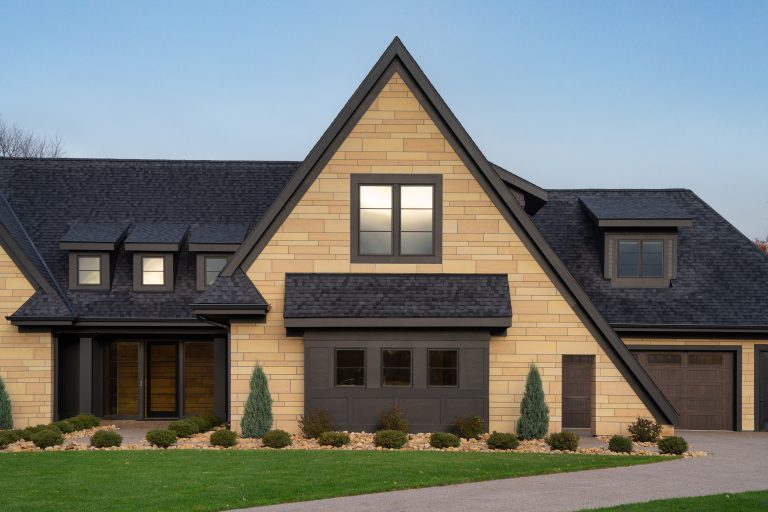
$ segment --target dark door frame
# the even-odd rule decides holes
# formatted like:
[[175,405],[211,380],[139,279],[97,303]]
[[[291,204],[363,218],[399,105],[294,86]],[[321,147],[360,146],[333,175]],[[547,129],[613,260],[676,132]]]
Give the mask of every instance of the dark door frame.
[[734,355],[734,373],[733,377],[734,381],[734,431],[742,431],[742,349],[741,345],[719,345],[715,346],[711,345],[638,345],[626,344],[630,352],[637,351],[666,351],[689,352],[732,352]]
[[[563,377],[561,380],[563,388],[561,389],[563,410],[562,413],[562,428],[577,429],[593,429],[595,420],[594,410],[595,406],[595,364],[596,356],[591,354],[563,354],[561,360]],[[581,365],[590,367],[590,377],[589,382],[590,386],[589,395],[589,425],[576,427],[565,425],[566,413],[565,384],[565,380],[564,376],[566,364],[577,366]],[[589,357],[589,362],[578,362],[571,360],[566,363],[567,359],[575,357]]]
[[754,431],[763,431],[765,425],[768,425],[768,407],[761,408],[761,402],[768,402],[768,396],[764,396],[763,387],[768,379],[768,363],[763,364],[763,355],[768,353],[768,345],[764,344],[756,344],[754,347],[754,360],[755,364],[754,381],[755,405],[755,422]]

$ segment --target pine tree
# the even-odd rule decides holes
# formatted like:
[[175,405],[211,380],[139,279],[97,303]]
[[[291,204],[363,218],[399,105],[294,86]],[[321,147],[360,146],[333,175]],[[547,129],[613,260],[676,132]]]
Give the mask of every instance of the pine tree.
[[7,429],[12,429],[13,427],[11,404],[10,398],[7,392],[2,378],[0,378],[0,430]]
[[261,437],[271,428],[273,420],[272,413],[272,399],[268,387],[268,382],[267,377],[261,365],[257,365],[254,369],[250,382],[250,390],[241,424],[243,437]]
[[544,438],[548,430],[549,416],[548,406],[546,405],[541,378],[538,370],[535,364],[531,364],[526,382],[525,391],[520,407],[521,415],[517,425],[517,434],[520,439],[539,439]]

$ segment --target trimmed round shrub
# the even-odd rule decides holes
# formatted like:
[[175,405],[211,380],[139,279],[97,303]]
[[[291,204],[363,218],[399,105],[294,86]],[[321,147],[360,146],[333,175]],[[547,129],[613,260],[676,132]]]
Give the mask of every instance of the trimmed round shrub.
[[577,435],[571,432],[563,431],[564,432],[553,433],[549,434],[545,439],[546,444],[549,445],[552,450],[569,451],[576,451],[579,443],[579,439]]
[[264,434],[262,441],[265,446],[277,449],[283,448],[292,445],[292,440],[290,434],[280,429],[274,429],[276,430],[271,430]]
[[181,438],[185,438],[190,437],[195,434],[199,433],[199,429],[196,423],[190,420],[178,420],[170,423],[167,430],[173,431],[177,437]]
[[633,443],[631,439],[627,437],[618,435],[613,435],[609,440],[608,444],[608,448],[611,452],[624,453],[631,453],[633,450]]
[[91,446],[97,448],[102,448],[117,447],[121,446],[123,439],[121,435],[116,432],[105,430],[100,430],[93,435],[91,439]]
[[213,432],[210,436],[210,442],[212,446],[217,446],[227,448],[231,447],[236,446],[238,442],[236,433],[230,430],[226,429],[220,429]]
[[301,416],[297,424],[306,438],[318,438],[325,432],[333,431],[333,422],[331,417],[327,410],[321,408],[319,409],[313,409],[307,412],[307,414]]
[[374,440],[375,446],[391,449],[398,449],[403,447],[408,442],[408,435],[400,430],[381,430],[375,433]]
[[195,416],[186,419],[195,424],[199,433],[203,433],[212,430],[213,426],[204,416]]
[[63,444],[64,438],[60,432],[52,430],[45,429],[35,433],[32,437],[32,441],[37,447],[42,449]]
[[628,426],[628,430],[632,439],[636,442],[657,442],[664,427],[652,420],[638,417],[636,421]]
[[62,420],[56,422],[52,424],[63,434],[67,434],[75,431],[75,426],[67,420]]
[[157,429],[155,430],[150,430],[146,435],[146,439],[151,445],[163,448],[167,448],[175,444],[177,439],[176,433],[167,429]]
[[12,430],[2,430],[0,433],[0,449],[5,449],[9,445],[14,443],[20,440],[21,438],[18,431]]
[[219,417],[214,414],[207,414],[202,416],[210,426],[211,429],[219,426],[223,423],[221,419]]
[[350,443],[350,437],[348,433],[344,432],[339,432],[329,431],[321,434],[318,439],[318,443],[322,446],[326,446],[339,447],[346,445]]
[[87,429],[94,428],[101,425],[101,419],[93,415],[87,414],[81,414],[71,418],[67,419],[71,424],[73,420],[81,425],[82,425],[82,429]]
[[469,415],[471,416],[455,417],[454,424],[456,432],[461,438],[470,439],[479,439],[484,430],[484,423],[482,417],[475,415]]
[[28,427],[22,430],[18,431],[20,438],[26,441],[34,441],[34,436],[38,433],[47,430],[61,433],[55,425],[45,425],[41,424],[34,426]]
[[405,416],[404,411],[396,404],[390,408],[383,411],[380,415],[378,425],[379,429],[384,431],[391,430],[396,430],[408,434],[410,426]]
[[659,451],[663,454],[669,454],[680,455],[684,453],[688,450],[688,444],[683,437],[675,436],[671,436],[659,440],[657,444]]
[[431,447],[441,449],[450,447],[455,448],[459,447],[461,443],[460,438],[450,433],[442,432],[436,432],[431,434],[429,443]]
[[516,449],[519,445],[519,441],[514,434],[508,433],[493,432],[489,437],[487,441],[488,448],[498,450],[511,450]]
[[72,426],[73,430],[74,431],[78,431],[86,429],[84,422],[80,417],[73,417],[65,420],[68,423]]

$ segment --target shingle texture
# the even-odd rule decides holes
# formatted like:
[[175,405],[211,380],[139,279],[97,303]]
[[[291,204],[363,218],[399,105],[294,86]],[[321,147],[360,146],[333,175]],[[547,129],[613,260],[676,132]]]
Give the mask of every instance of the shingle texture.
[[[755,249],[755,245],[690,190],[550,190],[548,203],[532,218],[549,243],[609,322],[615,325],[682,326],[768,326],[768,258]],[[670,210],[683,212],[693,219],[692,226],[679,228],[677,279],[672,281],[671,287],[655,289],[612,288],[610,281],[603,278],[602,251],[602,235],[580,203],[580,199],[591,204],[649,204],[666,205]]]
[[191,228],[189,235],[189,242],[196,244],[238,244],[243,241],[248,231],[248,224],[243,223],[239,224],[202,224]]
[[461,274],[349,274],[327,273],[288,273],[286,279],[284,317],[289,318],[457,318],[473,318],[511,317],[511,306],[507,275]]
[[125,241],[127,243],[136,243],[151,244],[155,243],[162,244],[179,244],[183,239],[188,229],[188,224],[184,223],[150,222],[133,224]]
[[266,307],[267,303],[252,282],[241,269],[237,269],[231,276],[227,277],[219,276],[196,300],[195,305],[226,305],[245,306]]
[[581,201],[597,220],[650,220],[679,219],[690,219],[691,215],[684,206],[663,195],[660,197],[648,195],[632,196],[627,194],[628,197],[618,196],[600,196],[588,195],[580,197]]
[[128,227],[128,223],[79,223],[71,226],[67,232],[61,237],[61,242],[84,243],[117,243],[126,231]]
[[48,294],[41,290],[39,290],[32,295],[17,311],[12,314],[12,318],[71,318],[72,314],[61,298],[57,295]]
[[[15,211],[19,225],[29,236],[29,244],[24,250],[34,256],[36,248],[71,302],[79,318],[136,318],[159,319],[195,318],[189,304],[196,302],[202,292],[196,290],[195,255],[188,252],[184,244],[178,256],[174,293],[133,292],[131,256],[120,249],[116,255],[116,267],[110,292],[68,290],[68,254],[59,248],[60,239],[76,224],[97,223],[126,223],[132,227],[142,224],[180,224],[194,229],[199,225],[222,224],[245,225],[247,230],[258,221],[293,174],[299,162],[184,161],[70,159],[0,159],[0,190],[13,210],[5,213],[0,199],[0,220],[7,226],[13,226],[11,215]],[[25,307],[25,315],[37,313],[35,302]],[[46,316],[49,311],[40,309],[39,313]]]

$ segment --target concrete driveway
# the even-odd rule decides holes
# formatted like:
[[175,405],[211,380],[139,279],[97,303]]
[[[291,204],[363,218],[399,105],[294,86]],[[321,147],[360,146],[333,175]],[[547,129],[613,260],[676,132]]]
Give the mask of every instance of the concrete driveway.
[[383,511],[392,512],[417,512],[428,510],[447,512],[494,512],[524,510],[570,511],[660,499],[768,489],[768,433],[694,432],[679,433],[687,439],[692,449],[707,451],[709,456],[647,465],[490,481],[477,483],[373,494],[248,509],[243,510],[263,512],[299,512],[320,511],[349,512]]

